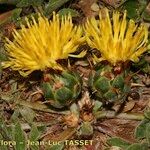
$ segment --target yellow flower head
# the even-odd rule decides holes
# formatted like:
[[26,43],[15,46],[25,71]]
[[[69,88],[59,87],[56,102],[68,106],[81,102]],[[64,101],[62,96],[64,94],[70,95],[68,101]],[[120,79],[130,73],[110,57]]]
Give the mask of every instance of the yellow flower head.
[[14,40],[12,41],[8,40],[10,39],[5,39],[7,40],[6,45],[6,49],[8,53],[9,57],[9,61],[5,62],[4,63],[4,67],[10,67],[14,70],[18,70],[22,75],[27,75],[33,71],[38,70],[43,70],[47,68],[60,69],[61,69],[61,67],[56,61],[59,59],[67,59],[70,54],[71,53],[75,52],[79,44],[83,41],[82,34],[82,30],[80,26],[74,26],[72,22],[72,19],[70,15],[60,18],[58,14],[53,13],[53,18],[50,22],[46,17],[39,15],[38,20],[38,22],[36,22],[34,17],[33,16],[31,21],[30,21],[26,18],[27,29],[24,25],[21,25],[21,30],[14,30],[13,34]]
[[93,48],[97,48],[101,53],[101,58],[99,58],[99,61],[103,60],[107,60],[109,62],[113,65],[115,65],[119,62],[124,62],[128,60],[135,62],[139,60],[138,58],[141,54],[147,50],[148,32],[148,31],[147,27],[142,24],[138,26],[133,20],[126,21],[126,10],[123,15],[122,18],[120,13],[115,11],[112,16],[112,20],[111,21],[110,16],[108,10],[109,9],[104,9],[104,11],[101,10],[99,14],[99,21],[94,18],[88,19],[85,25],[86,39],[88,44]]

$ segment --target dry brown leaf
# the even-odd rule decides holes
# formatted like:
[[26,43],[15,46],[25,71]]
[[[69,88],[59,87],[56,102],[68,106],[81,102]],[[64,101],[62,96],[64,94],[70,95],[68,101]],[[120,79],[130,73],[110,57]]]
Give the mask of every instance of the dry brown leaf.
[[[61,142],[66,140],[70,138],[75,134],[76,130],[76,128],[67,128],[67,129],[61,132],[56,135],[57,134],[53,135],[51,134],[53,133],[48,134],[44,137],[43,138],[44,141],[50,141],[48,140],[53,141],[57,141]],[[57,130],[58,132],[58,129]]]
[[117,7],[118,7],[118,5],[123,1],[121,0],[103,0],[103,2],[104,2],[110,5],[110,6]]
[[135,142],[134,134],[134,130],[138,123],[138,121],[123,120],[122,118],[122,120],[118,119],[108,119],[110,120],[105,120],[97,125],[97,129],[99,127],[100,130],[99,131],[104,133],[110,136],[116,136],[121,138],[131,143],[134,142]]
[[132,110],[133,109],[135,105],[135,101],[130,101],[126,103],[124,107],[123,112],[127,112]]
[[12,10],[10,11],[0,14],[0,22],[3,22],[1,21],[7,20],[7,18],[11,16],[13,11]]
[[107,138],[108,138],[106,134],[99,132],[95,131],[93,138],[92,137],[93,142],[94,150],[104,150],[105,144],[106,146]]
[[[79,5],[81,9],[86,17],[91,17],[96,15],[97,13],[98,10],[99,12],[98,5],[96,3],[97,0],[80,0],[79,3]],[[94,8],[94,12],[93,10]]]
[[133,109],[135,105],[135,101],[130,101],[128,102],[123,106],[125,107],[123,107],[119,104],[117,104],[112,107],[116,112],[120,111],[120,107],[122,112],[127,112],[132,110]]

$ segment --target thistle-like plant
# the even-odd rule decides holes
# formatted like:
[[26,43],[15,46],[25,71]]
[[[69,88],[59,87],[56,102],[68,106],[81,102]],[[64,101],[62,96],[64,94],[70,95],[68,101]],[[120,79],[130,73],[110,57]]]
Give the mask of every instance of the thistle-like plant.
[[[54,71],[48,74],[44,74],[44,79],[46,75],[49,79],[42,81],[41,86],[44,96],[47,101],[46,103],[50,104],[55,107],[59,108],[70,105],[73,100],[77,99],[81,91],[81,85],[80,76],[68,70],[63,68],[57,61],[63,59],[68,59],[69,56],[74,56],[72,53],[76,51],[78,46],[84,41],[84,37],[82,35],[82,29],[80,26],[76,26],[72,23],[72,19],[71,15],[65,16],[61,18],[58,14],[53,13],[53,17],[50,21],[45,17],[41,15],[38,16],[38,20],[37,22],[33,16],[30,22],[28,18],[26,18],[27,29],[23,24],[20,30],[14,30],[13,35],[14,38],[13,41],[6,39],[6,49],[8,53],[9,59],[8,61],[4,62],[4,67],[10,67],[14,70],[19,71],[23,76],[27,76],[32,72],[36,70],[40,70],[44,71],[50,68],[54,70],[61,70],[61,73],[57,73]],[[81,52],[77,57],[82,57],[86,52]]]
[[97,21],[94,17],[87,20],[84,28],[85,30],[87,43],[89,44],[91,48],[96,48],[102,54],[99,58],[94,55],[94,62],[100,62],[104,60],[107,61],[107,65],[105,65],[99,70],[95,73],[93,73],[90,81],[90,85],[92,90],[100,99],[112,101],[117,100],[124,100],[130,90],[129,74],[126,69],[124,64],[130,61],[137,62],[142,53],[143,53],[147,50],[148,36],[148,31],[147,27],[143,24],[137,24],[132,20],[127,21],[126,16],[127,12],[126,11],[122,14],[116,11],[114,11],[112,15],[112,20],[109,14],[108,9],[104,8],[106,9],[100,11],[99,15],[99,19]]

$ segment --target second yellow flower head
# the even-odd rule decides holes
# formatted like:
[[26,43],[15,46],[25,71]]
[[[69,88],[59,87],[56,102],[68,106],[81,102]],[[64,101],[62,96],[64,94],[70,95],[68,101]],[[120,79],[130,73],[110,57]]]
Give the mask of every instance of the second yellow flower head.
[[[126,10],[121,18],[121,13],[117,12],[113,12],[112,21],[109,14],[108,9],[104,9],[103,11],[101,10],[99,14],[99,21],[94,18],[88,19],[85,25],[86,39],[88,44],[93,48],[94,48],[98,49],[101,53],[101,57],[98,61],[105,60],[106,60],[113,65],[115,65],[119,62],[124,62],[128,60],[134,61],[135,62],[139,60],[139,58],[138,58],[141,54],[147,50],[148,35],[148,31],[147,27],[141,24],[139,26],[132,20],[127,21],[126,16]],[[94,59],[98,60],[96,57]]]

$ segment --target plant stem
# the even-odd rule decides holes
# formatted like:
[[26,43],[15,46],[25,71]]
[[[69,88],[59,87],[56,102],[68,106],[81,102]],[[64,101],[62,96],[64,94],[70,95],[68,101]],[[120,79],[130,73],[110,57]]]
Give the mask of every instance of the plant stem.
[[118,114],[114,111],[99,111],[95,113],[95,117],[98,119],[107,118],[116,118],[130,120],[143,120],[144,119],[144,115],[140,113],[120,113]]

